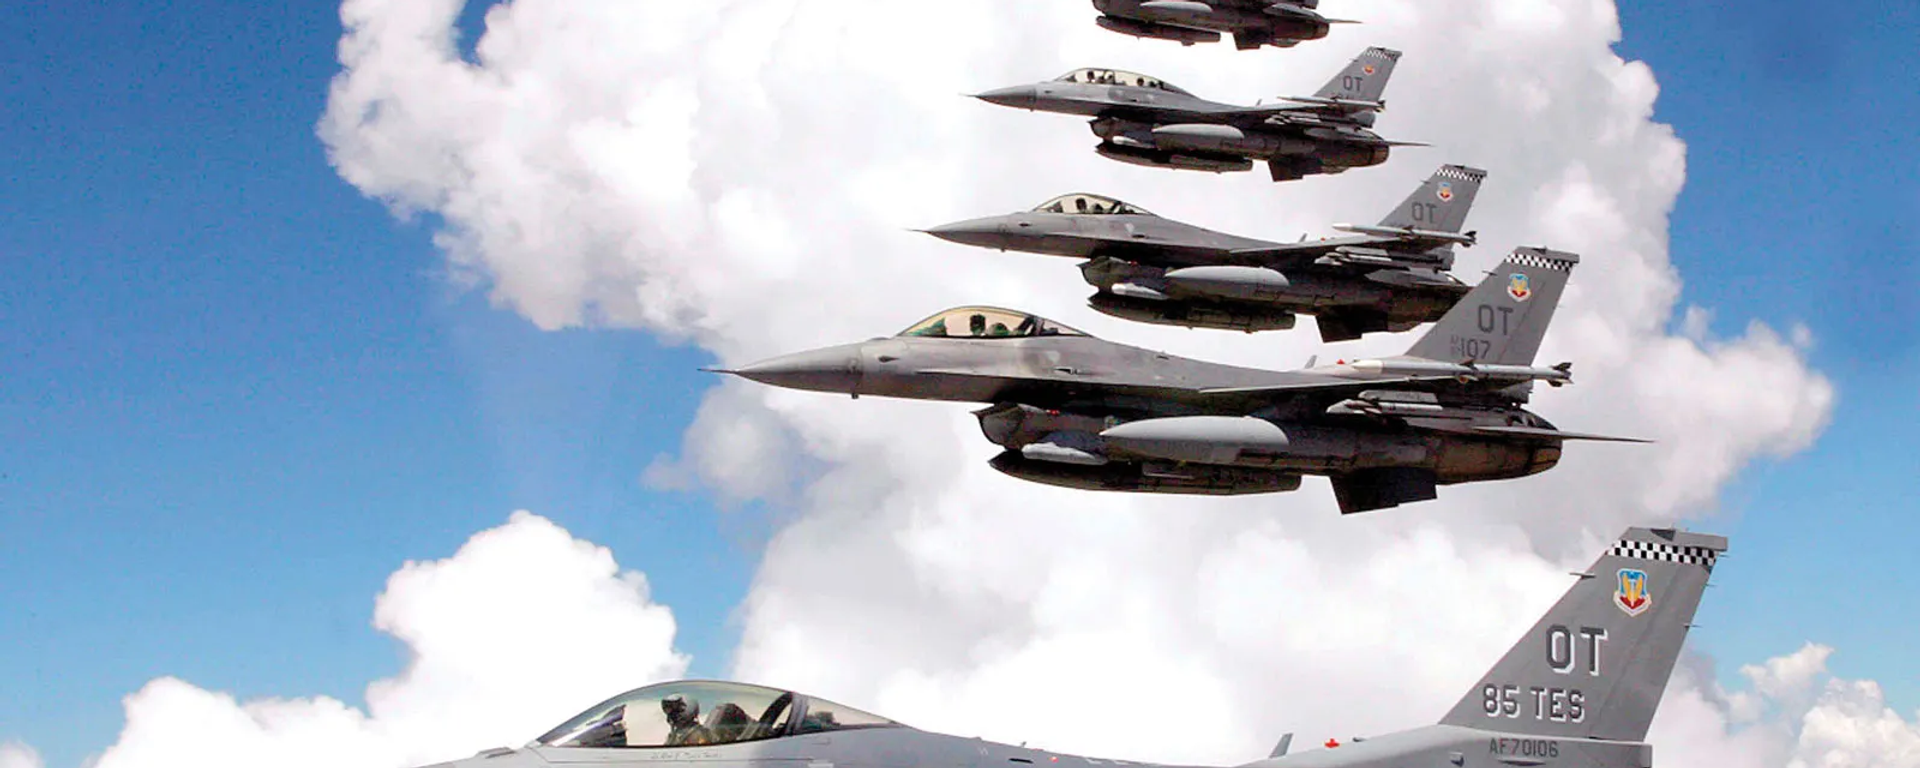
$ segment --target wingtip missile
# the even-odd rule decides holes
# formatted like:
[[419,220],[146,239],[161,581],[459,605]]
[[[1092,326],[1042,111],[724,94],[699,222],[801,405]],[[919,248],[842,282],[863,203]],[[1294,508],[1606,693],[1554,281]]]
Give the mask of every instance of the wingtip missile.
[[1284,96],[1278,98],[1282,101],[1319,106],[1332,107],[1351,110],[1385,111],[1386,105],[1384,100],[1373,101],[1346,99],[1335,97],[1305,96]]
[[1411,239],[1432,240],[1471,246],[1477,242],[1477,232],[1461,233],[1421,229],[1410,227],[1392,227],[1346,223],[1337,223],[1331,226],[1334,230],[1374,236]]

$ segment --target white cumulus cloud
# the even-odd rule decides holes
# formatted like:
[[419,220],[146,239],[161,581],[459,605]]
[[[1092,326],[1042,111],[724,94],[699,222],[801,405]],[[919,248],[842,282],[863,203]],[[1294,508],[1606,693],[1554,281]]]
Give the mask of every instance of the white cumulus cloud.
[[[391,577],[375,604],[375,626],[405,644],[412,657],[403,673],[367,685],[365,710],[328,697],[241,699],[170,677],[154,680],[125,699],[127,723],[117,742],[97,758],[93,768],[305,766],[336,768],[347,765],[397,768],[464,756],[492,746],[517,746],[598,700],[639,684],[681,676],[689,660],[671,647],[676,625],[668,608],[652,603],[644,575],[620,569],[608,549],[576,538],[544,518],[520,511],[502,526],[477,533],[449,559],[408,563]],[[0,768],[39,767],[31,751],[0,746]]]
[[[1323,349],[1310,331],[1248,335],[1132,325],[1091,312],[1069,261],[944,244],[906,229],[1027,207],[1062,191],[1100,191],[1209,228],[1281,239],[1380,214],[1441,162],[1464,162],[1492,172],[1471,221],[1483,244],[1461,255],[1459,273],[1472,281],[1516,244],[1544,244],[1583,255],[1541,358],[1574,361],[1577,385],[1539,392],[1532,407],[1567,429],[1657,437],[1656,446],[1570,444],[1561,467],[1532,479],[1445,488],[1441,501],[1340,520],[1323,480],[1292,494],[1226,499],[1109,495],[1022,484],[984,467],[990,447],[960,406],[783,392],[729,381],[710,393],[679,455],[644,473],[655,488],[704,483],[731,499],[765,498],[793,513],[770,542],[744,610],[738,674],[866,705],[929,727],[1126,757],[1230,761],[1260,756],[1281,731],[1347,736],[1433,721],[1560,591],[1564,577],[1628,524],[1668,525],[1709,510],[1724,484],[1756,460],[1794,455],[1820,435],[1833,405],[1833,386],[1805,363],[1805,338],[1756,324],[1734,338],[1711,338],[1691,314],[1667,251],[1667,218],[1685,181],[1685,146],[1654,116],[1655,73],[1611,51],[1622,30],[1609,0],[1344,0],[1336,15],[1366,20],[1294,50],[1251,52],[1130,39],[1095,28],[1085,3],[769,0],[668,4],[602,0],[519,0],[490,9],[470,62],[456,48],[457,0],[347,0],[341,63],[319,131],[342,178],[401,212],[432,211],[449,259],[505,306],[544,327],[610,325],[698,343],[728,363],[887,333],[944,306],[980,302],[1027,308],[1110,338],[1208,359],[1269,366],[1401,351],[1412,337],[1382,336]],[[1261,174],[1215,175],[1133,167],[1098,158],[1081,120],[993,107],[958,96],[1097,64],[1146,71],[1214,99],[1242,102],[1308,92],[1369,43],[1405,50],[1378,130],[1438,148],[1399,150],[1387,165],[1275,186]],[[1700,678],[1687,678],[1700,706],[1674,708],[1665,727],[1725,735],[1736,712]],[[1167,710],[1183,717],[1180,728],[1143,728],[1114,713]]]
[[11,742],[0,742],[0,768],[44,768],[44,764],[36,750],[23,743]]

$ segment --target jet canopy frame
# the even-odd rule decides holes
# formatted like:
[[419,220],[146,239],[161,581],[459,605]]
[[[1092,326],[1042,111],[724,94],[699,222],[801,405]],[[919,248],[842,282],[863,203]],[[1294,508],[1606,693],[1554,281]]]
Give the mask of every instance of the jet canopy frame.
[[1154,89],[1191,96],[1190,92],[1154,77],[1130,71],[1107,68],[1089,67],[1074,70],[1055,78],[1054,82],[1064,82],[1088,84],[1129,86]]
[[1056,213],[1090,215],[1131,215],[1156,216],[1152,212],[1112,197],[1089,193],[1070,193],[1055,197],[1033,208],[1032,213]]
[[907,727],[886,718],[833,702],[779,689],[726,681],[687,680],[656,684],[631,690],[601,702],[536,739],[534,745],[558,748],[665,748],[730,744],[840,730],[886,727]]
[[1028,338],[1039,336],[1089,336],[1083,332],[1065,325],[1033,314],[993,306],[973,305],[950,308],[934,314],[910,326],[895,336],[902,337],[996,339]]

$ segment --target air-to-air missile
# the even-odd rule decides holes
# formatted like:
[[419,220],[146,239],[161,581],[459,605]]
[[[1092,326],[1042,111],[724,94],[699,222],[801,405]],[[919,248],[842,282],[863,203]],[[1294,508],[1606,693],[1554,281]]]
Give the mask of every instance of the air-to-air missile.
[[1225,234],[1162,217],[1126,202],[1094,194],[1064,194],[1026,212],[953,222],[926,231],[943,239],[972,246],[1079,258],[1084,279],[1097,289],[1088,303],[1102,313],[1142,322],[1251,332],[1292,328],[1298,314],[1314,315],[1324,341],[1349,340],[1370,332],[1407,330],[1440,317],[1471,289],[1451,275],[1454,244],[1472,246],[1477,236],[1460,232],[1486,172],[1462,166],[1442,166],[1377,225],[1334,224],[1332,228],[1356,235],[1280,244]]

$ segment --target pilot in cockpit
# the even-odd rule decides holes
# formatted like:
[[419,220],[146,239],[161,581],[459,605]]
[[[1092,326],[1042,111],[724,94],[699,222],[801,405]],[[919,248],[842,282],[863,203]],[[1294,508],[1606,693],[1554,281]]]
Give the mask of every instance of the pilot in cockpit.
[[684,746],[707,745],[713,741],[711,732],[698,722],[699,705],[676,693],[668,696],[661,701],[661,706],[671,728],[665,742],[665,746]]

